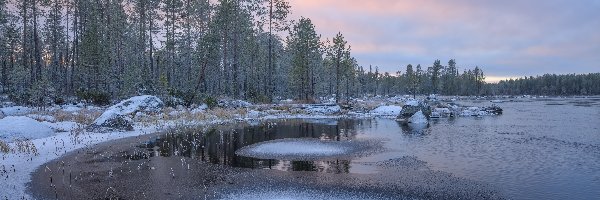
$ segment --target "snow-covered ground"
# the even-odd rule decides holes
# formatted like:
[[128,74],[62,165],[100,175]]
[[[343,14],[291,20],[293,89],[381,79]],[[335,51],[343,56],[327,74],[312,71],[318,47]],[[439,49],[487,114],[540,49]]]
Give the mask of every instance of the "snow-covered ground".
[[5,199],[32,199],[29,195],[25,193],[26,188],[26,184],[30,181],[31,173],[39,167],[46,163],[63,155],[71,151],[92,146],[101,142],[139,135],[149,133],[156,131],[155,127],[146,127],[134,131],[126,132],[96,133],[88,133],[82,134],[76,137],[69,132],[63,132],[55,134],[54,136],[30,140],[37,150],[37,155],[30,153],[15,152],[6,154],[2,154],[2,161],[0,165],[0,171],[7,170],[6,174],[2,174],[0,185],[0,198]]
[[395,117],[399,115],[402,109],[402,107],[401,106],[393,105],[390,105],[386,106],[380,106],[372,110],[370,113],[377,116],[382,116]]
[[55,133],[48,125],[37,121],[31,118],[23,116],[8,116],[0,120],[0,140],[7,142],[12,142],[16,140],[22,140],[43,138],[51,136]]

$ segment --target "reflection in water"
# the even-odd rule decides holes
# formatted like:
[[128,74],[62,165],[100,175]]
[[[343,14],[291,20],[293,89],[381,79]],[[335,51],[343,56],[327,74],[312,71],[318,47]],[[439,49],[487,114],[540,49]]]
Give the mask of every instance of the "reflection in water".
[[330,173],[350,173],[350,160],[298,161],[291,161],[268,159],[259,159],[235,155],[235,151],[243,147],[257,143],[271,140],[289,138],[316,138],[322,140],[343,141],[355,139],[356,133],[356,127],[361,125],[365,121],[351,120],[328,120],[324,121],[314,120],[287,120],[260,124],[260,125],[236,127],[228,126],[214,127],[205,131],[197,129],[180,129],[164,135],[156,140],[150,141],[140,146],[147,151],[137,152],[127,157],[131,159],[139,159],[157,156],[167,157],[172,156],[181,156],[199,159],[215,164],[229,165],[235,167],[254,168],[275,169],[285,171],[314,171]]

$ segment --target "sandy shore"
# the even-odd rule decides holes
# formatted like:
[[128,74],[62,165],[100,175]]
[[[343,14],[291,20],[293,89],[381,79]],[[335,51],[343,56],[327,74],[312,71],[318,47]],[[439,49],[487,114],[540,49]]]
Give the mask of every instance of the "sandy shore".
[[148,159],[139,159],[126,156],[144,150],[135,146],[158,136],[157,134],[146,135],[106,142],[92,147],[75,151],[43,165],[32,174],[32,180],[28,187],[28,191],[35,199],[245,199],[252,198],[256,199],[289,197],[322,198],[335,197],[341,199],[353,198],[366,199],[502,199],[501,195],[492,188],[480,183],[456,177],[444,172],[434,171],[428,168],[427,164],[412,157],[408,157],[371,164],[381,169],[375,174],[334,174],[314,172],[285,172],[273,170],[247,169],[207,163],[199,160],[181,157],[152,157]]

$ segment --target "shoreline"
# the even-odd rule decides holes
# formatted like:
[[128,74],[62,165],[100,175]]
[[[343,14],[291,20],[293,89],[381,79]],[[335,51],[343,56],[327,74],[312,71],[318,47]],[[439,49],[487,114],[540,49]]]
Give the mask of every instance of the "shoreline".
[[32,174],[32,181],[28,184],[27,192],[37,199],[63,198],[76,199],[118,198],[129,199],[134,198],[157,199],[226,199],[233,198],[242,199],[247,197],[245,193],[250,192],[262,199],[268,194],[281,195],[280,191],[298,192],[297,188],[314,193],[327,193],[331,191],[341,191],[354,197],[379,199],[446,198],[459,198],[474,199],[478,198],[501,199],[497,192],[484,184],[454,176],[448,173],[431,170],[423,162],[410,157],[373,164],[383,172],[374,174],[332,174],[317,172],[285,172],[274,170],[237,168],[205,162],[195,159],[180,157],[152,157],[148,159],[130,160],[122,156],[136,150],[136,145],[155,137],[160,133],[152,133],[139,136],[107,141],[86,149],[71,152],[51,161],[44,166],[36,169]]
[[[37,150],[37,155],[29,153],[13,152],[15,153],[0,153],[1,159],[0,168],[0,172],[7,171],[4,173],[0,173],[2,181],[0,181],[0,198],[5,199],[11,199],[15,198],[24,199],[33,199],[27,191],[27,185],[31,183],[32,172],[42,167],[47,163],[60,158],[68,154],[81,149],[91,148],[99,144],[125,138],[154,134],[162,130],[182,125],[204,126],[244,122],[248,123],[266,121],[276,119],[330,119],[353,118],[360,119],[373,118],[369,116],[331,115],[289,115],[272,115],[255,118],[246,118],[224,119],[197,121],[175,120],[163,121],[159,124],[138,124],[134,131],[119,131],[102,133],[98,132],[86,132],[74,137],[70,132],[58,132],[54,136],[30,140]],[[9,145],[15,145],[10,142]]]

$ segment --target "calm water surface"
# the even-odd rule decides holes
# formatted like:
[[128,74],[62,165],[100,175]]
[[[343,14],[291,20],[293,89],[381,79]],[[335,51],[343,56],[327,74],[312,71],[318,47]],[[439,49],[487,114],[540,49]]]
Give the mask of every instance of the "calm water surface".
[[[262,168],[289,171],[317,171],[325,173],[379,173],[378,169],[371,163],[406,156],[414,156],[426,162],[433,169],[451,173],[456,176],[488,183],[498,189],[502,194],[514,199],[600,199],[600,99],[596,98],[587,99],[543,99],[501,103],[505,113],[499,116],[477,117],[464,117],[453,119],[432,120],[430,125],[425,127],[403,127],[393,120],[382,119],[368,120],[294,120],[274,122],[251,126],[228,127],[206,130],[204,134],[193,133],[169,135],[150,142],[142,147],[149,150],[149,156],[184,156],[237,167]],[[351,160],[297,161],[265,160],[236,156],[234,152],[241,147],[260,142],[284,138],[319,138],[323,140],[343,140],[366,139],[382,140],[386,151]],[[466,101],[460,104],[477,106],[490,105],[489,102]]]

